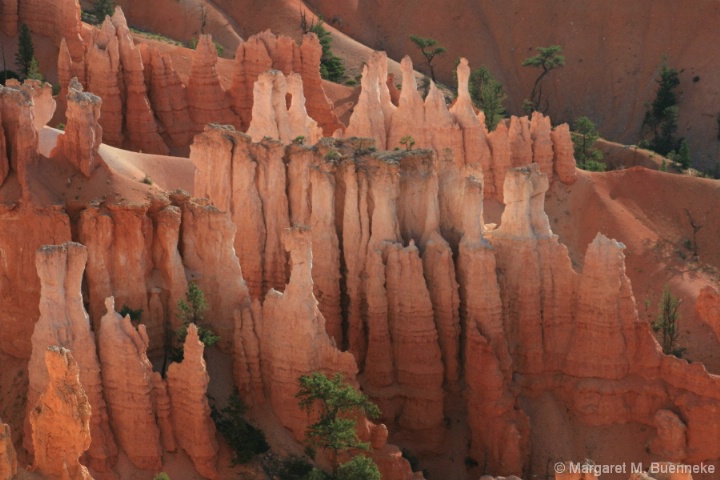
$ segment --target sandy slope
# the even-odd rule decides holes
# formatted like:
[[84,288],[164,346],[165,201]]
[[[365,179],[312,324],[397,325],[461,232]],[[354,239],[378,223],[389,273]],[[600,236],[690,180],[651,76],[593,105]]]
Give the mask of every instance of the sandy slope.
[[[681,313],[685,321],[680,340],[681,346],[688,348],[686,358],[702,361],[712,373],[720,373],[720,347],[710,328],[696,320],[694,312],[694,301],[702,287],[709,284],[717,285],[720,278],[717,273],[720,266],[720,217],[716,209],[720,202],[720,181],[667,173],[636,167],[630,169],[604,173],[579,172],[577,183],[570,186],[555,182],[548,193],[546,206],[553,230],[568,247],[576,270],[581,268],[585,250],[598,231],[625,243],[626,269],[631,280],[639,314],[654,322],[660,293],[667,284],[676,296],[683,298]],[[692,259],[692,251],[684,244],[693,236],[685,209],[689,211],[695,221],[703,225],[697,236],[700,263]]]

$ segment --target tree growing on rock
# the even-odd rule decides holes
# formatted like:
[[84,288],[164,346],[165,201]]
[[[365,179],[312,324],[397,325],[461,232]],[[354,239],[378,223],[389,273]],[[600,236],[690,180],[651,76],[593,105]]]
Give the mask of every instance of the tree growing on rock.
[[313,21],[308,23],[304,10],[301,14],[301,27],[304,33],[315,33],[321,45],[322,51],[320,70],[322,78],[337,83],[342,82],[345,77],[345,67],[341,59],[333,54],[331,47],[332,47],[332,34],[325,29],[322,15],[317,22]]
[[507,96],[501,83],[497,81],[489,70],[484,65],[477,69],[473,69],[470,76],[469,83],[470,96],[477,107],[485,113],[485,121],[488,131],[493,131],[504,116],[506,112],[503,104]]
[[574,155],[580,169],[594,171],[606,171],[606,165],[600,161],[603,157],[602,153],[594,147],[595,144],[599,137],[598,133],[593,122],[587,117],[582,116],[577,118],[573,124],[573,130],[571,134],[574,150]]
[[679,74],[682,72],[668,66],[668,58],[664,55],[660,67],[660,75],[656,81],[658,85],[655,98],[649,106],[644,118],[642,128],[643,142],[652,150],[662,155],[667,156],[680,147],[683,139],[675,137],[678,127],[679,109],[677,102],[676,88],[680,85]]
[[434,83],[436,80],[433,62],[436,56],[444,54],[447,50],[443,47],[438,45],[438,41],[434,39],[421,37],[417,35],[410,35],[410,40],[420,49],[423,56],[425,57],[426,63],[429,69],[431,78]]
[[183,347],[188,332],[188,328],[191,323],[196,325],[198,330],[198,335],[202,343],[207,347],[214,345],[221,339],[215,334],[212,329],[204,325],[205,321],[205,313],[208,308],[203,292],[194,281],[188,284],[188,291],[186,294],[186,300],[180,299],[177,306],[177,314],[183,325],[175,331],[175,339],[176,345],[171,353],[171,360],[178,362],[182,361],[184,356]]
[[18,50],[15,57],[16,59],[16,64],[20,73],[23,78],[27,78],[33,67],[33,62],[36,70],[37,70],[37,62],[34,55],[34,46],[30,30],[26,24],[22,24],[19,31],[18,42]]
[[680,317],[678,311],[681,300],[673,295],[667,285],[664,289],[658,308],[658,315],[657,320],[653,325],[653,330],[661,332],[661,344],[663,353],[667,355],[674,355],[680,357],[684,349],[677,348],[677,342],[679,335],[679,325]]
[[[369,450],[370,444],[360,441],[356,433],[356,415],[364,415],[370,418],[377,418],[380,414],[378,407],[363,394],[350,385],[345,383],[342,375],[338,373],[329,379],[324,373],[315,372],[310,375],[304,375],[299,378],[299,390],[296,395],[298,399],[300,407],[310,412],[317,408],[319,415],[318,420],[307,428],[306,436],[311,446],[331,451],[332,471],[334,477],[339,474],[338,465],[338,454],[352,450]],[[374,478],[372,477],[343,477],[347,478]]]
[[530,98],[523,103],[523,107],[529,115],[533,111],[547,111],[548,107],[548,100],[545,101],[545,107],[541,110],[542,94],[542,80],[552,71],[565,66],[565,58],[562,54],[562,47],[558,45],[552,45],[548,47],[536,47],[537,54],[524,60],[522,66],[542,69],[534,83],[531,91]]
[[95,0],[93,7],[93,14],[96,16],[98,23],[102,23],[107,16],[113,16],[115,8],[115,4],[113,0]]

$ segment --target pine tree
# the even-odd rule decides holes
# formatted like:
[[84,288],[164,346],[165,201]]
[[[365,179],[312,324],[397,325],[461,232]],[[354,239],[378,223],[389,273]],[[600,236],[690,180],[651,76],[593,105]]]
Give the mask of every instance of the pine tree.
[[574,156],[578,163],[578,167],[585,170],[596,171],[606,171],[606,165],[600,161],[603,157],[603,153],[593,147],[600,136],[599,135],[593,122],[588,117],[582,116],[575,120],[571,135],[574,148]]
[[681,140],[675,137],[678,127],[679,109],[677,105],[677,96],[675,90],[680,84],[679,71],[668,66],[668,59],[664,55],[660,69],[660,77],[656,80],[658,87],[655,99],[649,107],[644,119],[642,127],[644,137],[651,135],[649,142],[649,148],[662,155],[666,155],[680,147]]
[[99,24],[105,20],[106,16],[111,16],[114,14],[115,4],[113,0],[95,0],[93,7],[93,12]]
[[20,73],[23,78],[27,77],[34,59],[34,46],[30,30],[26,24],[22,24],[20,28],[18,42],[18,51],[16,54],[16,64]]
[[493,131],[502,118],[505,116],[505,110],[503,104],[507,97],[502,84],[495,79],[490,71],[484,65],[478,69],[474,69],[471,73],[469,87],[471,97],[478,108],[484,112],[486,125],[488,131]]
[[447,50],[443,47],[438,45],[438,41],[434,39],[421,37],[417,35],[410,35],[410,39],[421,51],[426,60],[426,63],[429,69],[431,77],[434,83],[436,80],[433,62],[436,56],[444,54]]
[[357,436],[355,414],[364,414],[370,418],[376,418],[380,413],[378,407],[374,404],[363,394],[350,385],[345,383],[341,374],[337,374],[330,380],[324,373],[314,372],[313,374],[300,377],[299,382],[300,388],[296,396],[299,400],[299,406],[309,412],[318,406],[319,420],[307,428],[306,435],[311,445],[332,451],[333,475],[338,474],[338,453],[345,452],[355,449],[369,450],[369,444],[362,442]]
[[[542,69],[542,71],[536,79],[533,86],[529,99],[526,99],[523,106],[528,113],[541,110],[542,92],[541,80],[553,70],[563,67],[565,64],[565,58],[562,54],[562,47],[558,45],[552,45],[548,47],[537,47],[538,54],[523,61],[521,66],[525,66]],[[545,110],[547,110],[547,99],[546,101]]]
[[26,78],[34,80],[44,81],[44,76],[40,72],[38,62],[34,56],[31,60],[30,64]]

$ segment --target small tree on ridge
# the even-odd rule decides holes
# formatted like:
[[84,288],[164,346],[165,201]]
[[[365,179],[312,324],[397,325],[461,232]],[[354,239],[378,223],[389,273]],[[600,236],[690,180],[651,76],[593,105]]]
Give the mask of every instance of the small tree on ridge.
[[443,47],[438,45],[438,41],[434,39],[421,37],[417,35],[410,35],[410,40],[418,46],[426,60],[426,63],[429,69],[431,78],[434,83],[436,80],[433,62],[436,56],[444,54],[447,50]]
[[350,385],[345,383],[342,375],[338,373],[330,379],[323,373],[315,372],[310,375],[304,375],[299,378],[299,390],[296,395],[300,407],[310,412],[317,407],[319,415],[318,421],[308,427],[306,433],[307,440],[312,445],[332,452],[332,459],[333,477],[338,473],[338,454],[355,449],[369,450],[370,446],[357,437],[355,415],[363,414],[369,418],[377,418],[380,414],[378,407],[363,394]]
[[[565,58],[562,54],[562,47],[558,45],[552,45],[548,47],[536,47],[537,54],[522,61],[522,66],[526,66],[536,68],[541,68],[541,72],[534,82],[529,101],[526,101],[526,109],[529,112],[541,110],[542,92],[541,80],[553,70],[563,67],[565,64]],[[546,106],[545,110],[547,110],[547,99]]]

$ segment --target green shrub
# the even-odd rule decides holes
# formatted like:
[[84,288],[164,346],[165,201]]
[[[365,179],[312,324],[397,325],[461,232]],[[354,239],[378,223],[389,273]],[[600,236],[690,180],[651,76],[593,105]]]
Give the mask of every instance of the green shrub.
[[211,416],[218,430],[225,438],[233,453],[232,465],[248,463],[257,455],[267,452],[270,448],[262,431],[249,424],[243,417],[246,408],[237,394],[233,393],[229,399],[227,406],[221,410],[217,410],[214,405],[211,405]]
[[170,478],[168,474],[164,472],[161,472],[155,476],[153,480],[170,480]]
[[98,23],[101,23],[105,20],[106,16],[112,16],[115,9],[115,5],[113,0],[95,0],[93,6],[93,13],[96,18]]
[[656,81],[658,85],[655,99],[649,107],[642,124],[642,133],[648,142],[650,149],[662,155],[667,155],[672,151],[678,149],[682,140],[675,137],[678,126],[679,111],[675,89],[680,85],[679,75],[681,72],[668,66],[668,57],[663,56],[660,68],[660,76]]
[[178,318],[184,323],[181,327],[177,329],[175,333],[176,341],[176,346],[171,354],[171,360],[177,362],[183,361],[184,351],[183,345],[187,336],[188,328],[191,323],[196,325],[200,341],[207,347],[211,346],[217,343],[221,339],[210,328],[203,325],[205,319],[204,315],[208,307],[204,295],[202,291],[195,282],[190,282],[186,296],[187,301],[180,299],[177,306],[177,312]]
[[131,320],[136,323],[141,321],[141,317],[143,312],[143,308],[135,310],[131,309],[128,305],[123,305],[119,313],[123,318],[129,315]]
[[357,455],[350,460],[339,467],[336,476],[335,475],[336,480],[381,480],[381,476],[377,466],[373,461],[373,460],[363,455]]
[[0,83],[1,85],[5,85],[7,80],[10,79],[15,79],[20,80],[20,77],[18,73],[14,71],[6,69],[7,70],[4,70],[0,71]]
[[681,300],[673,295],[667,285],[663,291],[662,297],[658,306],[658,312],[657,321],[652,325],[654,330],[661,333],[661,345],[664,354],[669,355],[681,356],[684,349],[675,348],[679,335],[679,325],[680,317],[678,311]]
[[412,149],[416,142],[414,140],[411,136],[405,136],[403,137],[402,137],[399,143],[405,146],[407,152],[408,151],[412,150]]
[[322,78],[337,83],[341,83],[345,77],[345,68],[341,59],[333,54],[331,49],[333,40],[331,34],[324,27],[323,17],[321,15],[316,24],[315,20],[308,25],[307,19],[303,11],[301,14],[301,27],[305,33],[311,32],[316,34],[321,45],[322,50],[320,70]]
[[281,468],[277,473],[278,480],[305,480],[312,471],[314,467],[300,457],[295,456],[291,456],[283,460]]

